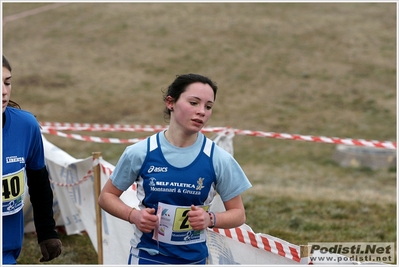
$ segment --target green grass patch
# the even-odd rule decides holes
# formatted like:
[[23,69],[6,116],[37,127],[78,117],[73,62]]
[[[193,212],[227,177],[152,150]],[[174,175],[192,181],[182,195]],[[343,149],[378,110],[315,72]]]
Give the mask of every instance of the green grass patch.
[[395,242],[396,238],[396,221],[395,216],[391,216],[396,213],[396,204],[376,203],[363,203],[359,201],[334,201],[312,200],[299,200],[294,197],[277,197],[257,196],[245,202],[247,214],[247,224],[251,226],[254,231],[268,234],[279,237],[294,244],[306,244],[309,242]]
[[63,264],[98,264],[97,254],[87,234],[83,233],[80,235],[71,235],[69,236],[63,233],[60,233],[60,238],[63,246],[63,250],[61,255],[57,258],[49,262],[44,262],[40,263],[39,261],[42,255],[41,256],[40,248],[37,242],[37,238],[35,234],[31,233],[32,234],[25,234],[22,252],[16,264],[42,264],[46,265]]

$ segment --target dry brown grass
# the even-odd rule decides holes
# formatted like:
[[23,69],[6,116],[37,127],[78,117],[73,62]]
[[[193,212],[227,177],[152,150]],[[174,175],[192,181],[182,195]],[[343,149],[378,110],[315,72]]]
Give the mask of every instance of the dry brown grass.
[[[162,114],[163,106],[161,89],[166,88],[178,73],[195,72],[209,76],[217,82],[220,88],[210,126],[229,126],[233,128],[321,136],[396,141],[396,3],[150,3],[71,3],[43,13],[9,22],[3,28],[3,52],[13,64],[13,99],[35,114],[40,121],[143,124],[165,124]],[[287,207],[301,202],[324,203],[338,201],[359,206],[379,203],[375,209],[387,206],[392,212],[380,212],[390,227],[380,226],[377,220],[365,222],[361,213],[356,223],[357,235],[351,235],[344,231],[335,231],[335,238],[342,240],[396,240],[396,171],[341,168],[332,161],[333,145],[242,136],[236,136],[234,140],[235,155],[255,187],[244,194],[248,208],[248,223],[255,226],[253,230],[279,234],[294,244],[310,241],[325,227],[308,231],[316,235],[307,235],[305,228],[297,228],[294,234],[280,229],[289,218],[280,216],[272,217],[276,224],[258,225],[259,216],[254,209],[268,209],[261,202],[269,206],[271,214],[278,213],[268,200],[280,201]],[[90,156],[92,151],[102,151],[105,159],[115,164],[125,145],[85,143],[47,135],[49,140],[77,158]],[[43,5],[39,3],[3,3],[3,15],[8,16]],[[369,237],[369,231],[375,227],[383,228],[378,235]],[[108,136],[126,138],[126,135],[102,134]],[[251,204],[254,199],[260,202],[256,208]],[[335,224],[342,225],[347,222],[336,220]],[[323,204],[319,212],[328,210]]]

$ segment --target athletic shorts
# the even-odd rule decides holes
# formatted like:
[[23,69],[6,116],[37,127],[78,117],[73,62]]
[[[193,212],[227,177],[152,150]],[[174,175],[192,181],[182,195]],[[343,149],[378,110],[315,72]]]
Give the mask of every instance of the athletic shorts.
[[190,261],[182,258],[170,257],[160,254],[152,255],[144,250],[131,247],[128,263],[130,265],[155,265],[168,264],[197,265],[205,265],[206,263],[206,258],[203,259],[198,261]]

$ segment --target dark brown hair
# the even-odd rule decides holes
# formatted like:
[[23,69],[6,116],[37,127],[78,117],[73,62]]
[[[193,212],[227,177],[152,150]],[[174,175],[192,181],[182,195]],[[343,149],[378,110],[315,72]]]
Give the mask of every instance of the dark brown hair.
[[[4,67],[10,71],[11,73],[12,69],[11,65],[5,56],[3,54],[3,67]],[[11,100],[9,100],[8,106],[9,106],[20,109],[22,108],[15,102]]]
[[[168,96],[172,97],[173,101],[175,102],[179,99],[180,95],[184,92],[189,85],[193,83],[200,82],[204,84],[208,84],[213,90],[214,94],[214,101],[216,98],[216,96],[218,88],[215,82],[214,82],[209,78],[198,74],[194,74],[190,73],[190,74],[177,75],[175,80],[174,80],[172,84],[169,85],[166,92],[164,92],[163,99],[165,103]],[[171,112],[168,108],[164,108],[164,116],[165,120],[169,120]]]

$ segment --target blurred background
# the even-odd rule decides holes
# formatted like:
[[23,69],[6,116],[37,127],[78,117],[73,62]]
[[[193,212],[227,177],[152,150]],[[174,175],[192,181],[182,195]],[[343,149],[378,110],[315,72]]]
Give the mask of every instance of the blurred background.
[[[2,3],[3,21],[2,51],[12,64],[13,88],[11,98],[36,116],[40,122],[54,122],[164,125],[162,93],[177,75],[190,72],[203,74],[217,82],[219,89],[209,126],[234,128],[244,130],[396,142],[397,86],[396,73],[397,60],[396,47],[397,20],[396,3],[152,3],[11,3]],[[396,229],[397,198],[396,155],[388,167],[373,168],[359,164],[344,166],[334,157],[337,147],[332,144],[236,135],[234,139],[234,155],[254,186],[243,195],[247,213],[247,223],[254,231],[272,235],[297,245],[315,241],[393,242],[397,240]],[[104,159],[115,165],[126,144],[84,142],[52,135],[44,135],[48,140],[76,158],[87,158],[95,151],[101,151]],[[78,236],[62,236],[66,252],[53,263],[96,263],[96,257],[85,234]],[[41,254],[38,246],[27,236],[20,263],[36,263]],[[146,137],[150,133],[84,133],[79,134],[118,138]]]

